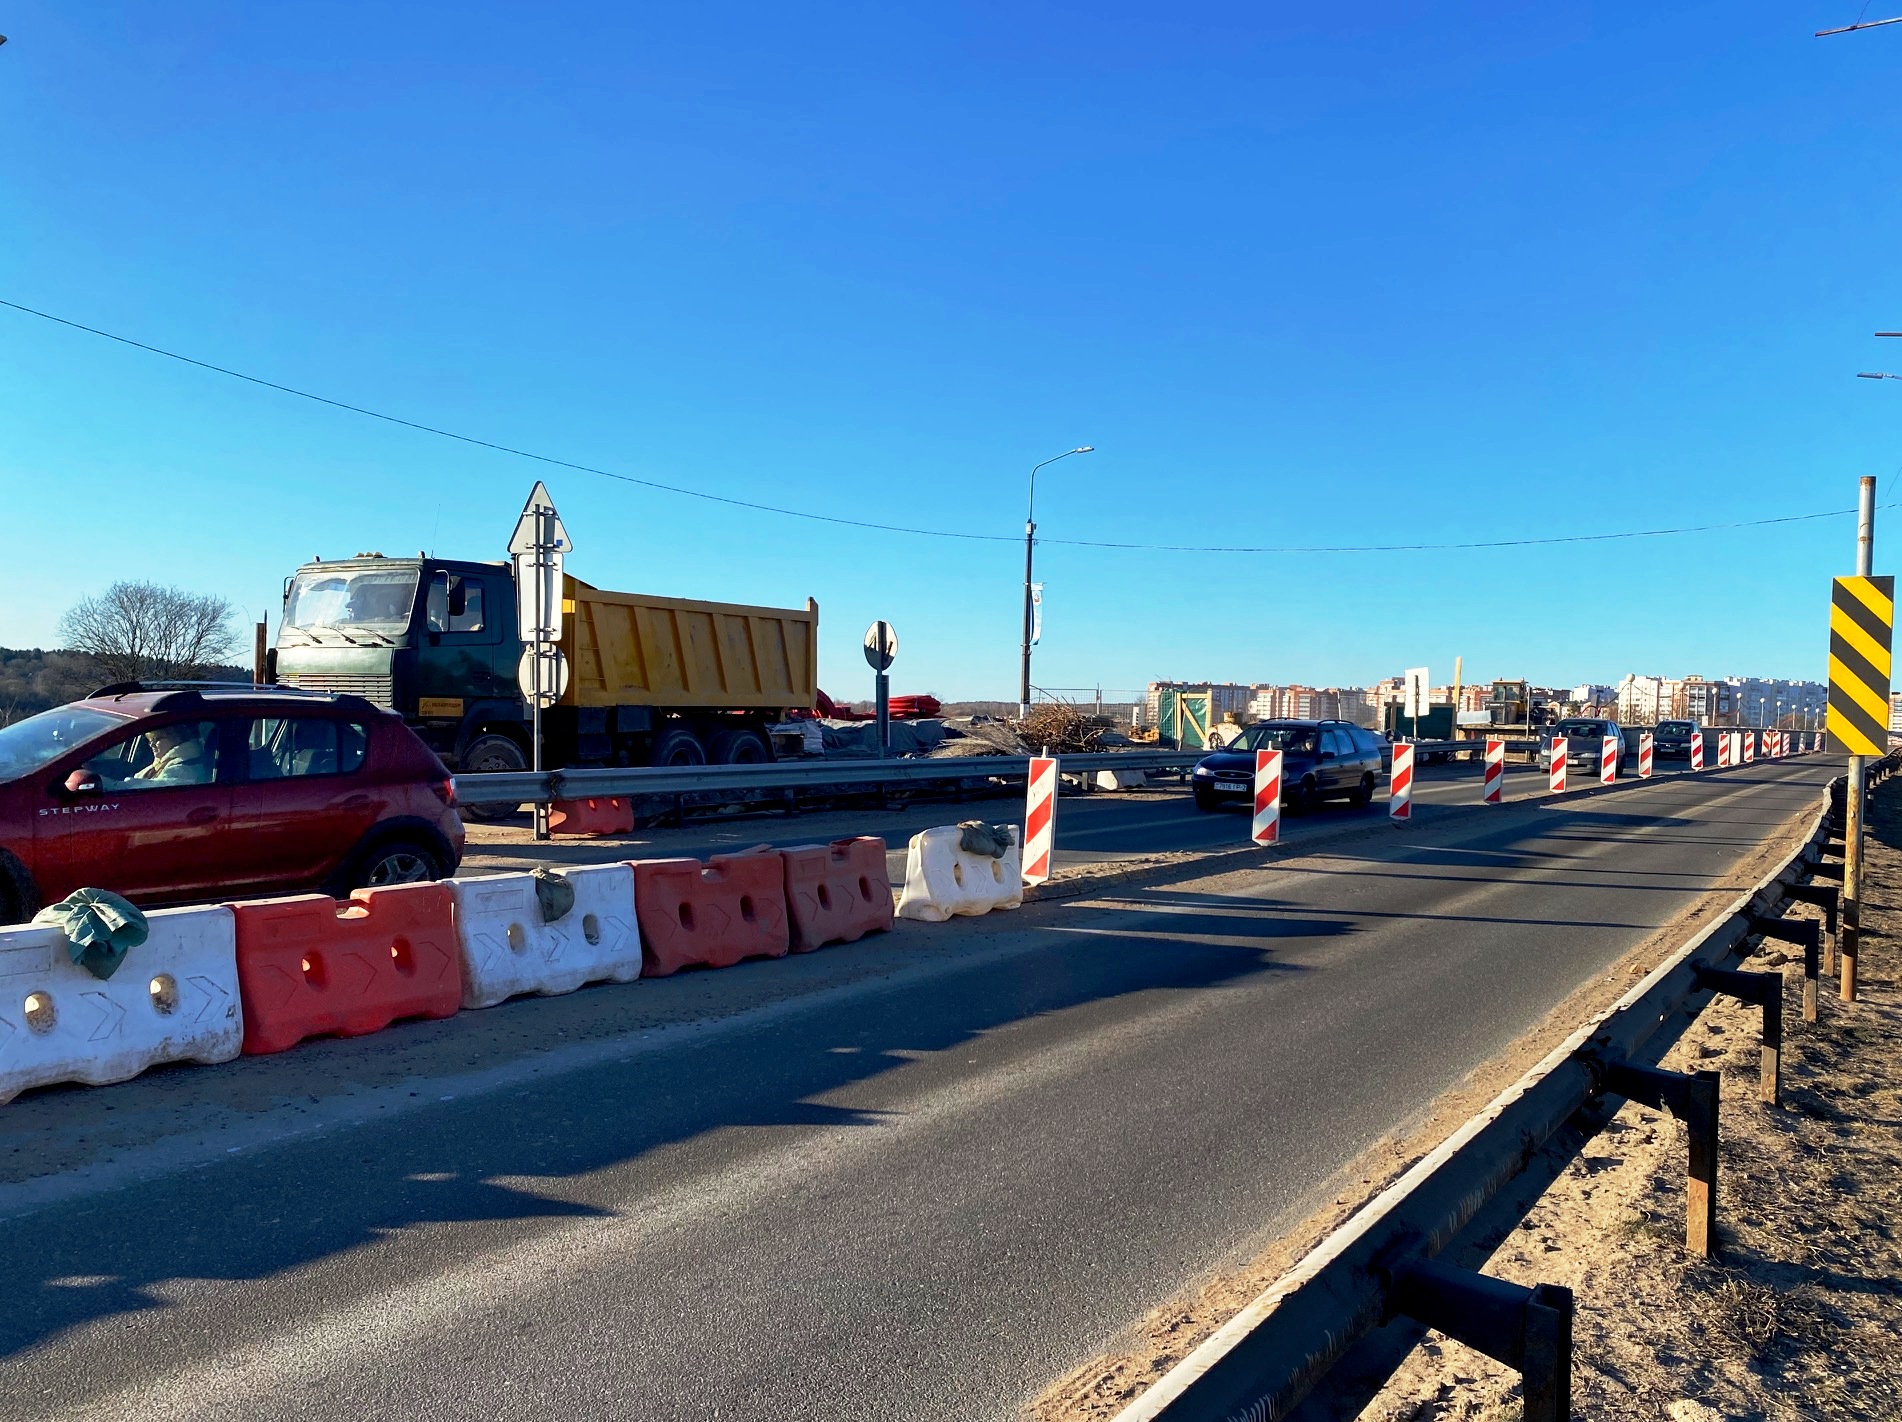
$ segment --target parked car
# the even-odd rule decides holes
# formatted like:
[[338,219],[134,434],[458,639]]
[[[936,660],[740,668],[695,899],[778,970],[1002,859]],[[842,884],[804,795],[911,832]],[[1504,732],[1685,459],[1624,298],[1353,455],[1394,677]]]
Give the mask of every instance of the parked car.
[[1603,739],[1616,736],[1618,743],[1618,766],[1621,772],[1630,756],[1630,748],[1626,745],[1623,731],[1617,722],[1608,718],[1565,718],[1542,734],[1538,756],[1540,767],[1550,770],[1553,744],[1556,737],[1567,740],[1567,765],[1597,769],[1601,760]]
[[1346,721],[1279,720],[1249,725],[1233,743],[1202,758],[1191,775],[1196,806],[1204,812],[1234,802],[1252,805],[1255,752],[1262,749],[1283,750],[1283,802],[1292,809],[1304,809],[1338,797],[1362,808],[1371,803],[1381,771],[1382,741],[1374,733]]
[[127,682],[0,729],[0,922],[17,922],[82,886],[110,889],[144,905],[280,892],[328,891],[428,880],[454,873],[464,849],[464,834],[449,773],[398,716],[357,697],[258,687],[147,687]]
[[1692,735],[1699,729],[1694,722],[1687,720],[1663,720],[1652,730],[1654,758],[1683,758],[1688,760],[1690,756]]

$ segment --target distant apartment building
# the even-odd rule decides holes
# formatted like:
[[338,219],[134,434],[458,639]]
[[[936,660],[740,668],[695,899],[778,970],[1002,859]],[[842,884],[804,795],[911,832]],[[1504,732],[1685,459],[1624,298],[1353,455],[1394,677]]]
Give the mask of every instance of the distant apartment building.
[[1235,720],[1249,722],[1279,719],[1343,719],[1370,726],[1376,722],[1372,693],[1362,688],[1322,688],[1301,684],[1237,684],[1182,682],[1152,682],[1147,687],[1144,706],[1146,722],[1156,724],[1161,693],[1165,690],[1212,693],[1212,715],[1217,724],[1232,714]]

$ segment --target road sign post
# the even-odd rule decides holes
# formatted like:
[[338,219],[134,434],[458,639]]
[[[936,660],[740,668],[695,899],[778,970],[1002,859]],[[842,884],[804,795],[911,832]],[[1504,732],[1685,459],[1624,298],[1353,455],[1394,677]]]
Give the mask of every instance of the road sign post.
[[875,671],[875,717],[879,758],[888,758],[890,753],[889,716],[889,681],[887,673],[895,658],[898,642],[895,631],[888,622],[881,620],[873,623],[867,630],[864,641],[864,652],[867,662]]
[[[516,586],[518,634],[526,649],[518,667],[518,682],[531,710],[532,769],[539,774],[543,767],[542,710],[557,701],[566,689],[567,667],[559,646],[561,628],[564,554],[573,546],[544,484],[538,480],[531,492],[509,542]],[[534,809],[534,838],[548,839],[547,804],[538,801]]]
[[1860,486],[1856,577],[1834,579],[1830,612],[1829,667],[1826,751],[1848,756],[1845,790],[1845,859],[1839,937],[1840,991],[1843,1001],[1856,1001],[1866,758],[1887,752],[1894,613],[1894,578],[1871,576],[1875,495],[1875,478],[1863,477]]

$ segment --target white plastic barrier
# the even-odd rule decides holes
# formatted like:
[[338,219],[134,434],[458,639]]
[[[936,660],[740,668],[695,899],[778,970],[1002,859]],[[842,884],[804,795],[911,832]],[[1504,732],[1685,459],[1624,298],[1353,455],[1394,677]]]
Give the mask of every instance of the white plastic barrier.
[[449,880],[455,929],[463,966],[462,1007],[486,1008],[522,994],[559,995],[596,981],[633,982],[641,976],[642,952],[635,911],[634,872],[630,864],[618,864],[561,871],[576,895],[572,909],[554,922],[543,923],[533,875],[524,873]]
[[239,1056],[243,1036],[233,914],[223,906],[151,911],[147,941],[130,950],[111,978],[102,980],[72,961],[65,935],[50,924],[0,928],[0,1104],[33,1087],[70,1081],[101,1085],[125,1081],[156,1065],[174,1061],[223,1062]]
[[910,839],[905,881],[896,914],[901,918],[940,923],[954,916],[978,916],[995,909],[1014,909],[1022,904],[1021,851],[1017,825],[1010,828],[1010,849],[1000,858],[967,852],[960,847],[961,831],[955,826],[927,829]]

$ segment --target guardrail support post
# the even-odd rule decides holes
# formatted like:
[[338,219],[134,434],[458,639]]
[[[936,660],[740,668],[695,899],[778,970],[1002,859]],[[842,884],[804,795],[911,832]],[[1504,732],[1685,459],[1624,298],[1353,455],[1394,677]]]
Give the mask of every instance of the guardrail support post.
[[1654,1108],[1665,1110],[1686,1124],[1689,1141],[1686,1192],[1686,1247],[1691,1253],[1708,1258],[1714,1254],[1719,1122],[1719,1074],[1713,1071],[1680,1073],[1619,1061],[1596,1063],[1596,1072],[1603,1090]]
[[[1804,951],[1803,968],[1803,1017],[1806,1022],[1818,1021],[1818,994],[1821,965],[1822,926],[1813,920],[1791,920],[1752,916],[1752,929],[1764,937],[1802,945]],[[1828,902],[1833,913],[1834,898],[1832,891]],[[1808,898],[1808,902],[1820,902],[1820,898]],[[1800,897],[1792,890],[1793,897]]]
[[1391,1272],[1387,1316],[1405,1315],[1522,1372],[1525,1422],[1569,1422],[1574,1301],[1571,1289],[1541,1283],[1529,1288],[1428,1260],[1405,1261]]
[[1825,926],[1830,939],[1822,947],[1821,972],[1833,972],[1833,946],[1838,927],[1839,890],[1835,885],[1810,883],[1789,885],[1785,891],[1789,898],[1821,907],[1825,914]]
[[1722,970],[1700,965],[1695,970],[1696,982],[1700,988],[1722,993],[1762,1007],[1762,1022],[1760,1040],[1760,1100],[1771,1105],[1780,1103],[1780,1060],[1782,1032],[1783,979],[1781,973]]

